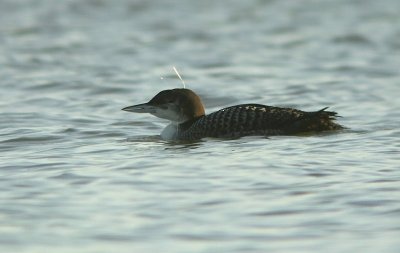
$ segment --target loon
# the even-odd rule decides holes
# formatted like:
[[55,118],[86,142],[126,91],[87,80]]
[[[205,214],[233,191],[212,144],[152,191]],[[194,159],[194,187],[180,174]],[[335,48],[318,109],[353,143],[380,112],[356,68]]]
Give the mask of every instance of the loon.
[[161,138],[165,140],[198,140],[206,137],[219,138],[237,138],[247,136],[292,135],[309,132],[317,132],[343,129],[343,126],[333,122],[338,116],[336,112],[326,110],[328,106],[318,111],[308,112],[290,108],[284,108],[269,106],[258,104],[245,104],[237,105],[225,108],[207,115],[200,97],[196,93],[189,89],[181,88],[176,89],[164,90],[160,92],[148,102],[123,108],[124,111],[139,113],[149,113],[157,117],[170,120],[171,124],[166,127],[161,134]]

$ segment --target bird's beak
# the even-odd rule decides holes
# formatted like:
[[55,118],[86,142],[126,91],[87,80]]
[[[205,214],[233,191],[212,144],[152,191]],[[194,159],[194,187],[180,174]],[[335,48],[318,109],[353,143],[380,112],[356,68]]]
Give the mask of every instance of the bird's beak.
[[121,110],[123,110],[128,112],[143,113],[155,113],[157,109],[157,107],[152,105],[147,104],[149,103],[143,103],[145,104],[140,104],[126,107]]

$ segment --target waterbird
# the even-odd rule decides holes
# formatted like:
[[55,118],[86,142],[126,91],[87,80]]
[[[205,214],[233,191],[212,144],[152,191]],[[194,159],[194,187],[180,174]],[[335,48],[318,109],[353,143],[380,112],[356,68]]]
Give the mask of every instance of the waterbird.
[[208,137],[215,138],[237,138],[247,136],[297,135],[298,134],[337,130],[345,128],[333,121],[338,117],[337,113],[332,111],[327,111],[327,107],[317,111],[308,112],[290,108],[285,108],[270,106],[259,104],[242,104],[228,107],[206,115],[204,107],[200,97],[192,90],[184,88],[177,88],[175,89],[163,90],[153,97],[149,102],[126,107],[121,110],[138,113],[149,113],[157,117],[172,121],[161,133],[161,138],[165,140],[197,140]]

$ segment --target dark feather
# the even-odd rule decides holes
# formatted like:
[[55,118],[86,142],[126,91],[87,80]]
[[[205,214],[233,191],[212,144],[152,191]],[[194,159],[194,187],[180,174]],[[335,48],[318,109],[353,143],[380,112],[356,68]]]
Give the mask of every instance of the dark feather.
[[332,111],[326,111],[327,107],[315,112],[307,112],[290,108],[284,108],[268,106],[257,104],[244,104],[230,107],[217,111],[208,115],[202,116],[190,122],[180,125],[179,134],[183,139],[198,139],[206,137],[238,137],[252,135],[262,135],[266,136],[273,135],[289,135],[315,131],[317,132],[342,129],[343,127],[338,124],[333,122],[337,116],[337,113]]

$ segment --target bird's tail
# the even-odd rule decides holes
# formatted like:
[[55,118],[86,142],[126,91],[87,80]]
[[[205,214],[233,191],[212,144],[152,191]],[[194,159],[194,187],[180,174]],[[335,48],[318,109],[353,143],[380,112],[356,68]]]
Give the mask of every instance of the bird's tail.
[[344,127],[339,124],[334,122],[335,121],[337,117],[341,117],[336,113],[338,112],[331,111],[327,111],[325,110],[329,108],[327,107],[317,111],[311,112],[307,112],[302,119],[297,122],[297,127],[304,130],[304,132],[315,132],[337,130],[343,129]]

